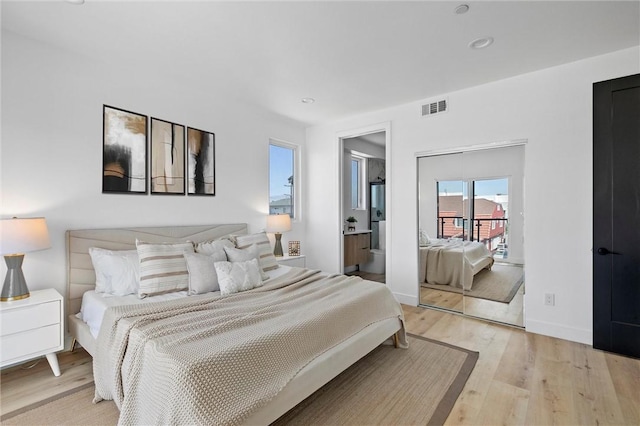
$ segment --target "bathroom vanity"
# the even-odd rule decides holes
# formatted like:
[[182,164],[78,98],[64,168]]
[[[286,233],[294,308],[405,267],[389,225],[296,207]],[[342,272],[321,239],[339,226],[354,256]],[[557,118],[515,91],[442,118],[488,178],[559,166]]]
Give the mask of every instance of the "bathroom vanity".
[[344,267],[362,264],[369,262],[370,258],[370,238],[371,230],[356,230],[358,231],[344,232]]

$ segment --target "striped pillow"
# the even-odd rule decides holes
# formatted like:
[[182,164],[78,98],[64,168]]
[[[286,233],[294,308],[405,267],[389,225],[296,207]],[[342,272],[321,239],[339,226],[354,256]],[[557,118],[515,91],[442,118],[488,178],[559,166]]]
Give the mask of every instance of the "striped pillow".
[[278,268],[278,264],[272,250],[270,242],[265,232],[246,235],[241,235],[235,236],[236,247],[240,249],[245,249],[255,243],[258,248],[260,265],[264,271],[272,270]]
[[195,252],[192,242],[178,243],[149,243],[136,240],[136,245],[140,263],[140,284],[138,292],[138,296],[142,298],[153,295],[184,290],[188,288],[189,280],[189,275],[187,265],[184,256],[184,252],[191,253]]

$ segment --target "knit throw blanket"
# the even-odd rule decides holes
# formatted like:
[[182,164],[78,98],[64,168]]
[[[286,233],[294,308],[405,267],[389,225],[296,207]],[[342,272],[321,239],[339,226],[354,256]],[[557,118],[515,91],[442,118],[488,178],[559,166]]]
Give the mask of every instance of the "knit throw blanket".
[[[384,284],[361,281],[359,277],[324,276],[315,271],[293,267],[289,273],[267,282],[260,288],[224,297],[213,295],[190,296],[184,300],[115,307],[107,310],[99,333],[93,366],[96,391],[94,402],[112,398],[120,409],[119,424],[240,424],[254,411],[268,403],[299,371],[318,356],[372,324],[390,318],[403,318],[401,307]],[[401,345],[405,347],[404,326],[399,334]]]

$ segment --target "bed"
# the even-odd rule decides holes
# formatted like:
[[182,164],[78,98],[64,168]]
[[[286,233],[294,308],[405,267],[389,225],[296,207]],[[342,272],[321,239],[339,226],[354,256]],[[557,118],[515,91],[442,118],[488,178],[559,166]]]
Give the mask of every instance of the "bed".
[[493,256],[483,243],[477,242],[455,240],[433,239],[419,248],[420,275],[420,281],[431,284],[446,285],[460,289],[471,290],[474,276],[483,269],[491,269],[494,262]]
[[[155,243],[190,241],[194,243],[215,240],[231,235],[247,235],[247,224],[218,225],[80,230],[67,231],[68,286],[67,303],[70,333],[94,358],[94,374],[96,381],[96,400],[113,399],[121,411],[120,423],[195,423],[268,424],[275,420],[380,344],[391,343],[406,347],[402,311],[386,286],[357,279],[298,268],[280,266],[263,287],[224,297],[217,292],[192,296],[168,294],[147,298],[149,302],[104,306],[98,339],[81,316],[82,299],[95,298],[95,275],[88,248],[97,247],[113,250],[132,250],[137,239]],[[222,324],[240,324],[241,334],[235,335],[225,328],[219,335],[225,338],[220,341],[210,340],[219,337],[211,331]],[[224,378],[221,372],[213,369],[232,364],[237,377]],[[263,319],[269,325],[264,333],[251,325]],[[295,365],[283,373],[275,368],[278,364]],[[351,325],[334,336],[333,330],[343,323]],[[306,338],[304,345],[295,340],[299,329]],[[283,321],[278,319],[282,313],[295,316]],[[210,380],[211,374],[221,374],[217,380]],[[146,404],[160,404],[159,408],[149,408]],[[254,380],[238,379],[253,374]],[[173,336],[164,330],[176,330]],[[347,311],[349,319],[340,318]],[[373,310],[382,312],[371,317]],[[211,311],[220,315],[210,318]]]

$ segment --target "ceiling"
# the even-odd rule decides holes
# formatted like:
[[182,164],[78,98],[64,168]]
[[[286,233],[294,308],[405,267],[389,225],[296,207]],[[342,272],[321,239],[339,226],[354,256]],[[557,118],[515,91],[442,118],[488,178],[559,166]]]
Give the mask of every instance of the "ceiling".
[[[104,61],[129,64],[136,69],[190,82],[203,93],[233,97],[308,125],[321,123],[423,99],[520,74],[639,45],[640,41],[640,3],[636,1],[546,1],[471,1],[467,14],[454,14],[454,8],[464,1],[284,2],[182,2],[152,1],[128,2],[86,0],[81,6],[62,1],[22,2],[2,0],[2,29]],[[482,36],[493,36],[495,43],[482,51],[468,48],[471,41]],[[313,104],[301,103],[303,97],[316,98]]]
[[383,131],[379,132],[376,132],[358,136],[353,138],[348,138],[362,141],[368,143],[384,147],[386,142],[386,133]]

